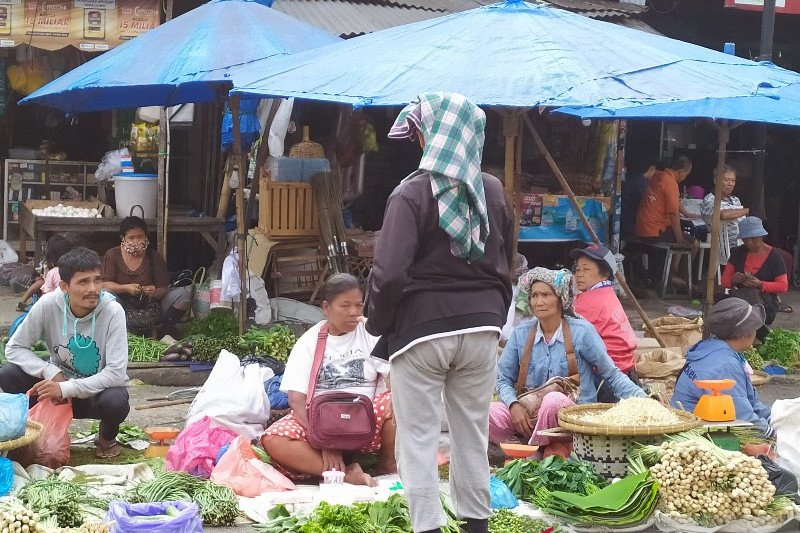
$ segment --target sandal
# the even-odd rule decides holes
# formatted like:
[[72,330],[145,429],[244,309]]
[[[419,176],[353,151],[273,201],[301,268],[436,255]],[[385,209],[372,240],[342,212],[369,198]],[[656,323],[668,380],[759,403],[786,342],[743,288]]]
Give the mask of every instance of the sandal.
[[25,312],[27,308],[28,304],[25,303],[20,301],[17,305],[17,308],[16,308],[18,312]]
[[96,447],[96,453],[95,451],[96,458],[101,459],[110,459],[119,456],[122,450],[119,444],[115,441],[110,444],[102,444],[99,439],[99,437],[94,439],[94,443]]
[[791,313],[793,312],[793,308],[791,306],[785,305],[787,306],[781,306],[779,307],[779,311],[783,313]]

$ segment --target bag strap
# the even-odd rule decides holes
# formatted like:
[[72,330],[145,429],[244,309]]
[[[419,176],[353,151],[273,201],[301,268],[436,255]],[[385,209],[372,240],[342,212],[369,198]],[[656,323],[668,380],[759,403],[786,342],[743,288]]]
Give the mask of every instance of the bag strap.
[[[194,284],[202,284],[204,281],[206,273],[206,268],[201,266],[196,270],[192,279]],[[198,278],[198,273],[200,276],[199,281]]]
[[[569,379],[576,383],[579,383],[579,371],[574,349],[570,327],[567,320],[563,318],[562,323],[562,334],[564,341],[568,372]],[[527,377],[527,370],[529,366],[532,355],[532,350],[538,327],[532,327],[530,331],[525,344],[516,386],[517,396],[525,392],[525,385]]]
[[516,391],[518,396],[522,394],[525,390],[529,364],[532,356],[532,350],[538,328],[534,326],[530,331],[523,349],[523,354],[520,365],[516,387]]
[[319,332],[315,350],[313,362],[309,380],[309,384],[307,394],[307,406],[310,406],[313,395],[316,388],[319,373],[323,359],[327,340],[329,327],[328,327],[327,320],[321,327]]
[[572,340],[571,330],[568,322],[565,317],[562,321],[562,333],[564,341],[568,373],[569,379],[579,384],[579,370]]

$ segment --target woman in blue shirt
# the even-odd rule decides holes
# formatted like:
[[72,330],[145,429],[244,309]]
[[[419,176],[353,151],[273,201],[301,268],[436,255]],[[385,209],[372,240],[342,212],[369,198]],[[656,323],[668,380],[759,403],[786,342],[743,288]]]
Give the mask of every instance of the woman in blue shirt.
[[504,442],[516,435],[522,437],[530,443],[540,445],[543,457],[554,453],[568,455],[571,450],[569,444],[562,442],[550,442],[554,439],[537,433],[557,426],[557,410],[574,403],[562,393],[552,392],[545,396],[534,425],[529,414],[516,398],[523,392],[516,387],[527,343],[532,345],[525,383],[525,389],[534,389],[542,386],[553,377],[570,377],[565,335],[570,339],[574,354],[574,368],[580,379],[578,403],[596,403],[595,375],[599,375],[620,399],[635,396],[645,397],[645,393],[617,368],[607,353],[604,343],[593,326],[574,312],[573,303],[577,291],[571,271],[566,270],[556,271],[538,267],[531,270],[520,278],[517,307],[523,316],[533,315],[535,319],[517,326],[509,339],[498,363],[497,391],[501,402],[493,402],[490,411],[490,441],[495,443]]
[[686,363],[677,380],[671,403],[673,407],[692,412],[701,396],[709,393],[693,384],[694,380],[733,379],[736,383],[732,389],[723,392],[733,397],[737,420],[751,422],[768,436],[772,433],[770,426],[771,409],[762,403],[753,385],[742,353],[751,347],[756,337],[756,333],[764,324],[766,312],[762,305],[752,305],[740,298],[731,297],[716,303],[707,322],[709,330],[716,338],[703,340],[694,345],[686,354]]

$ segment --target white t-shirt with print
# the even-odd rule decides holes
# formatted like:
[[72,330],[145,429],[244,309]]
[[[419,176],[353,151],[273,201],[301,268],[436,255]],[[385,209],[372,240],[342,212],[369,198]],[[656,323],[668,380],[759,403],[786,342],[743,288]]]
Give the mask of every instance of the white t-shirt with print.
[[[371,335],[367,332],[363,323],[360,323],[355,331],[340,336],[328,335],[324,356],[315,392],[317,394],[333,390],[363,395],[372,398],[386,389],[383,378],[389,374],[389,362],[372,356],[371,352],[379,338]],[[324,320],[311,328],[300,337],[291,352],[287,362],[280,389],[285,392],[292,391],[307,393],[319,331],[324,323]]]

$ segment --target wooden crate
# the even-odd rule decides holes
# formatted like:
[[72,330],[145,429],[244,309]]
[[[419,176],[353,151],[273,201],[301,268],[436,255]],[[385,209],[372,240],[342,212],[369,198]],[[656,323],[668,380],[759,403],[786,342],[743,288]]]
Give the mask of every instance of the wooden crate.
[[258,227],[271,238],[278,238],[312,236],[318,236],[318,215],[311,185],[307,183],[279,182],[270,181],[267,177],[262,177],[260,184],[259,217]]

